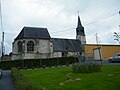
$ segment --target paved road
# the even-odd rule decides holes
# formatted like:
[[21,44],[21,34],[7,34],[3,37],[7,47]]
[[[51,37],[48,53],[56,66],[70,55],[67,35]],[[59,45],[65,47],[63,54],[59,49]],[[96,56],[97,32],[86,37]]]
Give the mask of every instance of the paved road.
[[106,60],[101,60],[103,61],[94,61],[92,62],[96,62],[103,65],[120,65],[120,62],[114,62],[110,63],[110,62]]
[[1,79],[0,80],[0,90],[15,90],[15,87],[11,78],[11,71],[9,70],[3,70],[3,75]]

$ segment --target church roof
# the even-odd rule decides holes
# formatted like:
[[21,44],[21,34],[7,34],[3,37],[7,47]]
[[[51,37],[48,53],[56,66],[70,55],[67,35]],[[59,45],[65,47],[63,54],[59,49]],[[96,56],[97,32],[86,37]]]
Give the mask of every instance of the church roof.
[[84,48],[80,41],[75,39],[62,39],[56,38],[52,38],[53,46],[53,51],[56,52],[60,52],[58,51],[63,52],[83,52],[84,50]]
[[35,38],[39,39],[41,38],[44,39],[50,39],[51,38],[47,29],[48,28],[44,28],[32,27],[24,27],[19,34],[15,39],[15,40],[22,39],[37,39]]

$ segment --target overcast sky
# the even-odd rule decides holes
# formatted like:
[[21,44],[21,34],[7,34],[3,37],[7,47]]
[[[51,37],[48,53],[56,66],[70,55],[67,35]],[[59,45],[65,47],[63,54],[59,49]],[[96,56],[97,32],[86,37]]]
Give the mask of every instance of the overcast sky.
[[[78,11],[79,11],[79,15],[81,19],[82,25],[84,26],[85,30],[86,37],[87,43],[93,44],[97,43],[96,42],[95,34],[98,33],[100,44],[117,44],[119,43],[115,41],[113,36],[113,32],[120,32],[119,28],[120,22],[120,16],[118,12],[120,11],[120,0],[0,0],[2,5],[2,19],[3,29],[6,34],[5,35],[5,49],[6,53],[8,53],[12,51],[12,43],[14,39],[19,33],[24,26],[37,27],[42,27],[47,28],[50,33],[51,37],[58,38],[68,38],[75,39],[76,37],[76,31],[78,15]],[[1,40],[2,35],[0,33],[0,42]]]

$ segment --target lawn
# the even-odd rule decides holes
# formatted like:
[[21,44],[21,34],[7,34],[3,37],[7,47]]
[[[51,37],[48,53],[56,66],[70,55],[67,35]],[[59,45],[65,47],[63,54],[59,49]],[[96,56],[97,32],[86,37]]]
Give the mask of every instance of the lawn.
[[[86,74],[74,73],[73,74],[72,69],[69,65],[69,67],[65,67],[49,68],[43,69],[27,70],[21,70],[23,74],[29,78],[32,82],[33,86],[37,88],[37,90],[42,90],[39,88],[43,88],[43,90],[120,90],[120,66],[102,66],[102,71],[98,73]],[[69,81],[68,78],[68,77],[70,77]]]

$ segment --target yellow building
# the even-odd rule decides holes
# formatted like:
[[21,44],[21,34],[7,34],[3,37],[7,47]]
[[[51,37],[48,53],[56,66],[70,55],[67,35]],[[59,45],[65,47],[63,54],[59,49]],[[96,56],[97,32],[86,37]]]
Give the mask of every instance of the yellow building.
[[120,45],[105,45],[99,44],[101,45],[93,44],[85,44],[84,48],[85,46],[85,55],[89,58],[96,60],[100,60],[100,59],[104,60],[108,60],[109,58],[110,57],[115,54],[118,53],[120,53]]

